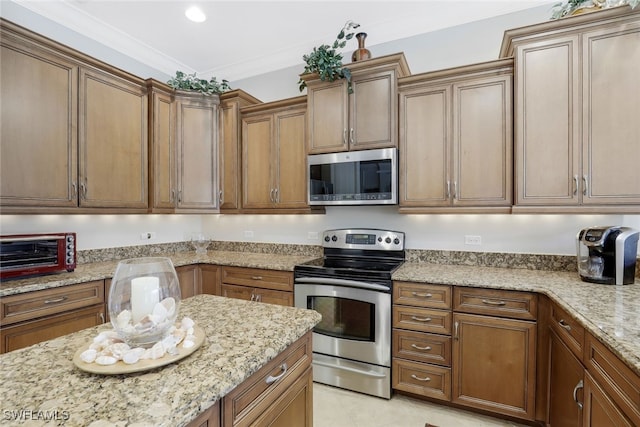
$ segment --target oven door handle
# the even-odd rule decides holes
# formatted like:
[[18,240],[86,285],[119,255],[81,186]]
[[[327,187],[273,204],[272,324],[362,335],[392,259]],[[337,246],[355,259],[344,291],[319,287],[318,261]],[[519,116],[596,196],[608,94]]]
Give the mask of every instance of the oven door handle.
[[389,286],[383,285],[350,280],[331,278],[295,278],[295,284],[320,284],[333,285],[366,289],[372,290],[385,291],[390,291],[391,289]]
[[351,367],[348,367],[321,361],[313,360],[313,365],[323,366],[336,369],[360,374],[376,378],[385,378],[387,375],[367,370],[359,369]]

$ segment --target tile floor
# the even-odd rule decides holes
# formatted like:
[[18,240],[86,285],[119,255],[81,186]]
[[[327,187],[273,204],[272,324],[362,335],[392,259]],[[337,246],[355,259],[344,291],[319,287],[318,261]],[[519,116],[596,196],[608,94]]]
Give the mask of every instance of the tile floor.
[[424,427],[427,422],[439,427],[527,427],[516,423],[480,415],[398,395],[394,395],[391,400],[382,399],[321,384],[314,383],[313,395],[314,405],[313,409],[314,427]]

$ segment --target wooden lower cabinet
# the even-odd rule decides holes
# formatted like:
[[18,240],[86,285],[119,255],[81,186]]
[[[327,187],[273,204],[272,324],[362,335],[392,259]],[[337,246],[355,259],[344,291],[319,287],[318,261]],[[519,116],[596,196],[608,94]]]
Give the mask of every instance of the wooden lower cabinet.
[[454,313],[452,377],[452,402],[505,415],[531,420],[535,418],[536,328],[535,322],[459,313]]
[[582,425],[582,407],[583,403],[584,367],[557,335],[552,330],[549,340],[549,374],[548,379],[549,383],[548,404],[548,424],[553,427],[578,427]]
[[293,275],[291,272],[239,267],[226,267],[222,267],[221,278],[221,290],[220,295],[227,297],[288,306],[293,306]]
[[220,427],[220,402],[216,402],[213,406],[206,410],[195,419],[188,424],[187,427]]
[[584,403],[583,412],[584,410],[583,425],[586,427],[634,427],[638,426],[630,421],[606,393],[590,375],[586,372],[584,384]]
[[99,304],[86,308],[78,309],[60,314],[48,316],[35,320],[22,322],[6,327],[3,326],[0,330],[1,341],[0,342],[0,353],[4,353],[22,348],[48,340],[56,338],[91,327],[104,323],[105,319],[105,311],[104,304]]
[[225,297],[241,299],[252,301],[289,306],[293,306],[293,294],[289,292],[278,291],[259,288],[254,288],[243,286],[225,284],[221,284],[221,295]]
[[181,299],[185,299],[201,293],[199,270],[198,265],[194,264],[195,265],[186,265],[175,268],[179,281],[181,293]]
[[438,366],[394,358],[392,368],[392,385],[394,389],[405,391],[413,394],[441,400],[449,401],[451,398],[451,369],[447,367]]
[[202,264],[199,266],[200,276],[200,289],[201,293],[206,294],[217,295],[221,295],[221,267],[214,265],[206,264]]

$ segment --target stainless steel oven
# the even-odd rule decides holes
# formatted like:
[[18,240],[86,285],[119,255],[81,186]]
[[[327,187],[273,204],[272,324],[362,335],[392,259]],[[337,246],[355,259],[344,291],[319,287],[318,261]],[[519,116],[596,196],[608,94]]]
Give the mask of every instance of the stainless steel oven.
[[324,257],[295,267],[295,306],[317,310],[322,316],[322,321],[313,329],[313,351],[314,381],[386,398],[391,398],[391,273],[404,261],[404,234],[400,232],[365,229],[326,230],[323,236]]

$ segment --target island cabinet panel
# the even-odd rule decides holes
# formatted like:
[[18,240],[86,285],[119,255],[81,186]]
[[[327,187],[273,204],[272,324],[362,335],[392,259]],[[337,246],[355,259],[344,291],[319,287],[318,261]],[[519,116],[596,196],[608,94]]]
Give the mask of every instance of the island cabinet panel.
[[400,174],[399,183],[401,212],[434,211],[467,209],[509,212],[512,202],[512,88],[513,60],[500,60],[491,62],[407,77],[400,80],[399,98]]
[[311,331],[301,338],[224,397],[222,403],[222,426],[248,426],[269,425],[299,427],[309,427],[313,424],[312,409],[312,394],[311,361],[312,357]]
[[78,64],[70,59],[41,47],[5,30],[3,25],[0,40],[0,121],[2,125],[0,131],[0,199],[2,206],[24,206],[77,207],[77,102]]
[[634,162],[640,155],[640,124],[633,114],[640,106],[637,71],[640,67],[640,14],[637,9],[616,8],[592,14],[506,31],[500,56],[513,56],[516,68],[514,118],[516,197],[514,212],[595,212],[640,213],[640,173]]
[[80,71],[79,108],[79,182],[81,207],[109,207],[146,209],[148,205],[148,138],[148,110],[146,88],[139,82],[133,82],[100,70],[81,67]]
[[306,150],[306,107],[303,96],[242,109],[242,172],[243,194],[242,209],[246,212],[269,212],[275,210],[279,212],[304,213],[309,211],[307,191]]
[[241,207],[241,159],[242,125],[240,113],[240,108],[261,103],[262,102],[242,90],[238,89],[220,94],[221,106],[220,104],[219,150],[220,210],[226,213],[234,213],[239,211]]
[[352,74],[351,93],[349,93],[349,84],[343,79],[332,82],[323,82],[316,73],[301,76],[307,83],[307,103],[309,110],[308,153],[323,153],[391,147],[397,147],[397,96],[398,78],[409,74],[409,69],[403,54],[395,54],[350,64],[349,68]]
[[212,406],[201,414],[195,419],[188,424],[187,427],[221,427],[221,416],[220,402],[218,401]]

